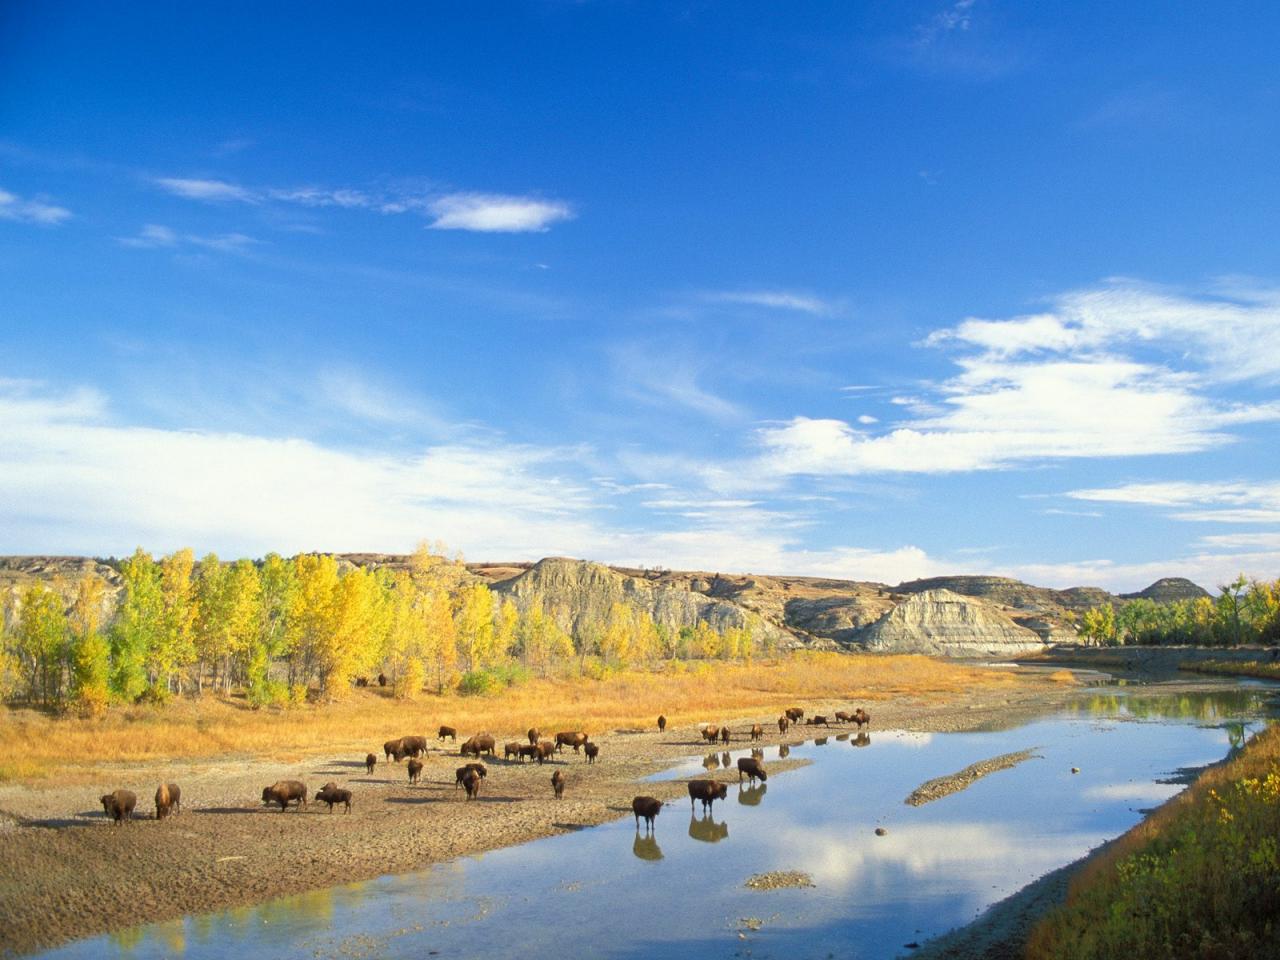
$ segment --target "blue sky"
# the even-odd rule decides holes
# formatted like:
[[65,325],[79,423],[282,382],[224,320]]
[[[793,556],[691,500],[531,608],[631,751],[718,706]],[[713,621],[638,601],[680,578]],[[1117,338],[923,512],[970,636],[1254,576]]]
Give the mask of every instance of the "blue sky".
[[544,3],[355,9],[349,4],[176,6],[51,3],[0,6],[0,552],[116,554],[190,546],[229,555],[318,549],[406,551],[436,538],[480,561],[567,554],[620,563],[897,581],[942,573],[1003,573],[1045,584],[1137,588],[1162,575],[1188,575],[1211,587],[1237,574],[1280,576],[1280,243],[1279,10],[1261,2],[1213,10],[1138,4],[1017,5],[984,0],[882,4]]

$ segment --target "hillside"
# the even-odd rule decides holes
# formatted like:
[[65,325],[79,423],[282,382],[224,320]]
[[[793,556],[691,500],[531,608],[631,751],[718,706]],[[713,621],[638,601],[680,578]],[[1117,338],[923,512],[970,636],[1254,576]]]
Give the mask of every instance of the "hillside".
[[[468,564],[460,577],[489,584],[492,589],[525,608],[536,600],[555,612],[567,629],[604,619],[615,602],[627,603],[668,627],[678,629],[704,621],[719,629],[749,625],[783,646],[840,647],[897,650],[936,648],[936,652],[957,653],[989,646],[994,650],[1008,650],[1030,644],[1075,640],[1074,623],[1086,609],[1105,602],[1120,606],[1139,597],[1165,602],[1208,595],[1201,588],[1182,578],[1164,578],[1138,593],[1117,596],[1093,586],[1056,590],[997,576],[936,577],[889,586],[883,583],[817,578],[615,567],[569,558],[547,558],[536,563],[517,562]],[[37,579],[56,583],[69,603],[75,582],[87,572],[97,572],[110,585],[105,602],[111,608],[117,601],[121,580],[112,562],[78,557],[0,557],[0,596],[10,617],[16,600],[29,583]],[[337,555],[341,565],[407,570],[407,555],[352,553]]]

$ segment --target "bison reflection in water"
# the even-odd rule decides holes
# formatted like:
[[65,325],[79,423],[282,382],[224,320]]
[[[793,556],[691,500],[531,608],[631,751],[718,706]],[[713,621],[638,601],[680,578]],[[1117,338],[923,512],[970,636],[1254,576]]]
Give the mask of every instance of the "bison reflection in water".
[[778,753],[779,759],[784,759],[788,757],[790,752],[790,745],[783,744],[778,746]]
[[720,756],[720,763],[723,768],[730,769],[732,764],[732,759],[729,752],[723,752]]
[[720,765],[720,759],[718,755],[714,753],[706,755],[701,765],[708,771],[718,769]]
[[815,738],[814,743],[816,746],[820,746],[828,744],[828,737],[821,737],[819,738]]
[[746,787],[740,783],[738,793],[738,801],[740,804],[753,806],[759,805],[764,796],[767,791],[767,784],[761,783],[757,785]]
[[836,736],[836,740],[841,742],[848,741],[850,737],[850,733],[843,733]]
[[641,860],[656,861],[663,859],[663,854],[656,840],[656,834],[642,834],[637,830],[633,844],[633,854]]
[[716,843],[728,838],[728,827],[727,822],[716,822],[710,814],[700,819],[695,817],[692,813],[688,830],[689,836],[696,840],[708,843]]
[[870,745],[871,739],[868,733],[864,732],[859,732],[851,742],[854,747],[864,747]]

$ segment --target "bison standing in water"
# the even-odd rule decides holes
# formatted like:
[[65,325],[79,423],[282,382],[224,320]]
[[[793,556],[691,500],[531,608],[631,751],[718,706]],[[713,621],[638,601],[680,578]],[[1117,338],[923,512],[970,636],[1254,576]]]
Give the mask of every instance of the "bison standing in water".
[[753,783],[757,779],[762,781],[767,781],[767,773],[762,763],[757,759],[753,757],[744,757],[738,759],[737,764],[741,783],[744,773],[748,778],[749,782]]
[[693,780],[688,782],[688,791],[690,798],[692,811],[696,801],[701,801],[704,812],[711,810],[716,799],[723,799],[727,797],[727,785],[713,780]]
[[653,830],[655,820],[663,805],[662,801],[650,796],[638,796],[633,799],[632,808],[638,830],[641,817],[645,820],[647,829]]
[[181,791],[178,785],[170,783],[163,783],[158,788],[155,795],[155,815],[157,820],[163,819],[172,812],[176,814],[181,811]]
[[137,802],[136,796],[132,791],[124,790],[117,790],[112,793],[100,796],[100,802],[103,807],[105,815],[113,820],[115,825],[130,822]]
[[278,803],[283,813],[289,803],[296,803],[299,810],[305,808],[307,791],[305,786],[302,782],[294,780],[278,781],[271,786],[264,788],[262,792],[262,799],[265,806]]
[[553,773],[551,778],[551,782],[553,789],[554,795],[557,800],[562,799],[566,779],[562,771],[558,770]]

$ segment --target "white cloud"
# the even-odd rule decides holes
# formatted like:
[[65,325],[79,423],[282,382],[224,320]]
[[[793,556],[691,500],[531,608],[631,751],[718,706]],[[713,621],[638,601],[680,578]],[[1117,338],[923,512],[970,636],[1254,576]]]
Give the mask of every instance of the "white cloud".
[[267,194],[273,199],[314,207],[367,208],[375,205],[375,201],[362,191],[353,189],[333,189],[313,187],[303,187],[288,189],[271,189]]
[[1179,576],[1192,580],[1211,592],[1219,585],[1234,580],[1241,572],[1252,578],[1273,579],[1280,577],[1280,549],[1266,549],[1227,552],[1207,550],[1143,561],[1119,562],[1109,559],[998,565],[986,572],[1010,576],[1030,583],[1058,588],[1087,585],[1102,586],[1113,591],[1122,592],[1139,590],[1164,577]]
[[224,202],[233,201],[251,203],[259,202],[258,194],[245,188],[225,181],[208,179],[170,178],[156,178],[155,182],[166,191],[175,195],[189,199],[213,202]]
[[119,242],[123,245],[143,249],[175,246],[179,241],[179,236],[172,228],[157,224],[145,224],[136,236],[119,238]]
[[873,416],[865,414],[857,416],[857,423],[864,425],[872,425],[879,422],[879,419]]
[[25,199],[0,188],[0,219],[50,226],[59,224],[71,218],[73,214],[66,208],[48,203],[40,199]]
[[1174,509],[1169,515],[1176,519],[1189,521],[1235,523],[1280,523],[1280,483],[1242,481],[1204,482],[1160,481],[1125,484],[1108,488],[1081,489],[1067,492],[1066,496],[1079,500],[1170,508],[1196,507],[1200,509]]
[[831,304],[813,295],[791,291],[762,289],[758,290],[711,292],[704,295],[704,299],[712,302],[737,304],[795,311],[817,315],[829,313],[833,309]]
[[186,245],[191,245],[221,252],[234,253],[242,252],[259,243],[255,238],[236,232],[214,235],[180,234],[168,226],[156,224],[146,224],[136,236],[118,238],[122,245],[140,249],[169,249]]
[[482,232],[544,232],[553,223],[572,218],[575,214],[567,204],[557,201],[549,201],[528,197],[468,192],[459,192],[438,197],[430,201],[428,207],[435,219],[429,226],[434,229],[454,229]]
[[651,405],[681,407],[713,419],[733,419],[742,417],[743,412],[736,404],[716,394],[701,383],[705,361],[697,352],[683,350],[673,344],[666,344],[660,351],[640,344],[628,344],[615,347],[611,353],[619,388],[629,397]]

